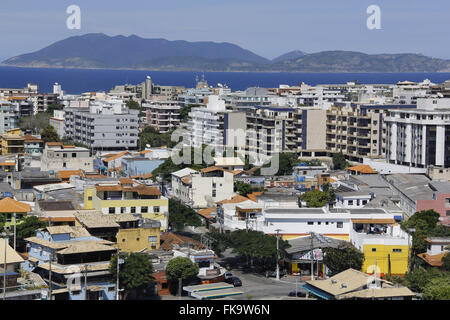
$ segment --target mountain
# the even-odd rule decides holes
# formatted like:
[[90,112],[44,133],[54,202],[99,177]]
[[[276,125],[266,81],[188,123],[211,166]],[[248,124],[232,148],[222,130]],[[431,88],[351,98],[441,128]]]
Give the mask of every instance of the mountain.
[[273,59],[273,60],[270,62],[275,63],[287,60],[291,60],[296,59],[302,57],[306,55],[306,53],[298,50],[294,50],[294,51],[289,52],[278,57]]
[[[3,64],[15,66],[50,67],[100,68],[129,68],[134,69],[150,67],[155,63],[161,65],[161,59],[169,58],[170,62],[174,61],[183,62],[183,57],[193,57],[206,60],[219,61],[225,64],[235,62],[264,64],[270,61],[236,45],[228,43],[173,41],[162,39],[144,39],[134,35],[128,36],[117,36],[111,37],[104,34],[88,34],[80,36],[75,36],[57,42],[36,52],[20,55],[6,60]],[[189,66],[187,60],[184,66]]]
[[171,41],[163,39],[145,39],[135,35],[110,37],[104,34],[97,33],[71,37],[54,43],[38,51],[13,57],[3,62],[2,65],[27,67],[74,68],[133,69],[159,70],[170,71],[216,71],[279,72],[450,72],[450,60],[438,59],[418,54],[370,54],[348,51],[327,51],[309,54],[297,50],[285,54],[271,61],[252,52],[230,43]]
[[446,72],[450,71],[450,60],[433,58],[418,54],[375,54],[371,55],[358,52],[346,51],[326,51],[317,53],[308,54],[296,59],[282,61],[271,65],[274,70],[285,71],[295,70],[297,72]]

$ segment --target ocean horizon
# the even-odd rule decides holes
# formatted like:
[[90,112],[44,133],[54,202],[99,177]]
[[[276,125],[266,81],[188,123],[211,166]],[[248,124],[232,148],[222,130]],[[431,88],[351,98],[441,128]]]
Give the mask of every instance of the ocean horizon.
[[97,69],[35,68],[0,66],[0,88],[23,88],[29,83],[39,84],[39,92],[52,92],[54,82],[59,83],[67,94],[79,94],[92,91],[110,91],[115,85],[130,84],[138,84],[144,81],[146,76],[150,76],[155,84],[184,86],[190,88],[196,85],[195,78],[204,75],[210,86],[215,86],[219,84],[226,85],[234,91],[244,90],[250,87],[277,87],[281,85],[298,85],[302,82],[314,86],[320,84],[341,84],[351,81],[357,81],[364,84],[394,84],[400,81],[409,81],[420,82],[427,79],[435,83],[442,83],[450,78],[450,73],[297,73],[275,72],[207,72],[185,71],[155,71],[149,70]]

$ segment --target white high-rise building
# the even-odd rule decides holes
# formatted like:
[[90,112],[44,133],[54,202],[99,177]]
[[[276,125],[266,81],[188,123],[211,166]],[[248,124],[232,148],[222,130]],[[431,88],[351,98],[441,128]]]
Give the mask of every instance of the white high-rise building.
[[417,101],[417,109],[399,109],[390,111],[389,116],[385,118],[387,129],[387,159],[390,163],[403,165],[412,167],[425,168],[430,166],[443,167],[450,167],[450,98],[419,98]]

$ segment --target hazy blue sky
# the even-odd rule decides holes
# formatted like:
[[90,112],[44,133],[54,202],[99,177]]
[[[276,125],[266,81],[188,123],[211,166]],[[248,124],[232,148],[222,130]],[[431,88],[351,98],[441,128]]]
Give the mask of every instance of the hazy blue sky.
[[[450,0],[444,0],[239,0],[220,1],[216,0],[130,0],[126,1],[100,0],[1,0],[0,13],[0,61],[15,55],[35,51],[66,37],[99,31],[109,35],[136,35],[147,38],[164,38],[172,40],[232,42],[267,58],[272,58],[292,50],[315,52],[326,50],[350,50],[371,53],[418,53],[441,58],[450,58],[450,44],[449,40],[450,26]],[[70,30],[66,28],[66,8],[73,3],[81,7],[81,30]],[[382,30],[368,30],[366,26],[367,15],[366,8],[373,4],[380,5]]]

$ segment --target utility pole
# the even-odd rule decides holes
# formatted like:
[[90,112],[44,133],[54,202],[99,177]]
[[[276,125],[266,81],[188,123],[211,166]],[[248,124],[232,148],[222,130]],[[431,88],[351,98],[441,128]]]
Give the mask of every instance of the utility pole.
[[117,263],[116,278],[116,300],[119,300],[119,270],[120,262],[119,264],[120,256],[120,250],[118,247],[117,252],[117,258],[116,265]]
[[15,212],[13,213],[14,217],[14,239],[13,237],[14,241],[14,251],[16,251],[16,214]]
[[314,259],[313,252],[313,232],[310,232],[311,242],[311,258],[310,256],[311,262],[311,280],[314,280],[314,261],[313,257]]
[[84,276],[84,280],[85,294],[85,300],[88,300],[88,294],[87,277],[87,270],[88,266],[89,265],[85,264]]
[[279,263],[279,232],[283,230],[279,229],[276,229],[275,232],[276,230],[277,243],[276,241],[277,247],[277,257],[276,274],[276,279],[279,280],[280,280],[280,276]]
[[6,277],[7,259],[7,252],[8,238],[7,234],[3,234],[5,235],[4,242],[4,262],[3,279],[3,300],[6,300]]

